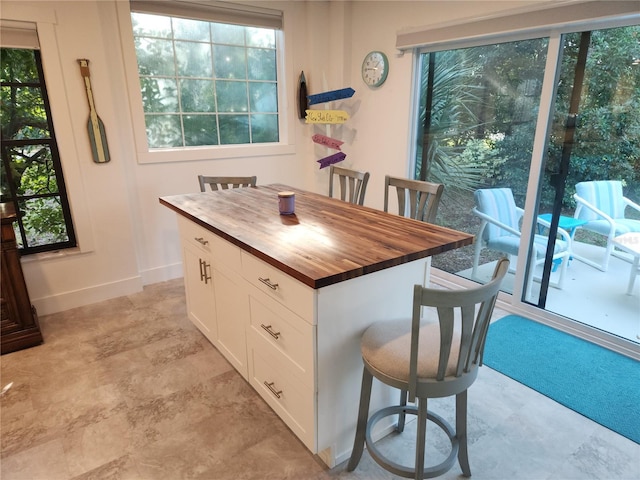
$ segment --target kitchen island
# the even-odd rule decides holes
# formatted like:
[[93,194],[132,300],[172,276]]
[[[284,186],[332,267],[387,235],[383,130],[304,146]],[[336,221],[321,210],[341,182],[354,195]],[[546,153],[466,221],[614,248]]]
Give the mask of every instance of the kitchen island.
[[[366,327],[377,320],[411,316],[413,284],[424,284],[428,257],[473,243],[472,235],[277,184],[256,187],[162,197],[160,203],[176,212],[180,231],[188,312],[191,320],[249,382],[308,448],[331,467],[349,457],[355,432],[362,368],[359,346],[360,336]],[[391,404],[398,393],[376,384],[372,398],[372,409]],[[278,209],[279,191],[295,191],[295,215],[280,215]]]

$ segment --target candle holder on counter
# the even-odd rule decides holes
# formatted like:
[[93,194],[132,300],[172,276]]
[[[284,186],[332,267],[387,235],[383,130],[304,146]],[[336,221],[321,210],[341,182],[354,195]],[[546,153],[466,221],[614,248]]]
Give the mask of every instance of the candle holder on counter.
[[295,193],[290,191],[284,191],[278,193],[279,205],[279,211],[280,215],[291,215],[295,213]]

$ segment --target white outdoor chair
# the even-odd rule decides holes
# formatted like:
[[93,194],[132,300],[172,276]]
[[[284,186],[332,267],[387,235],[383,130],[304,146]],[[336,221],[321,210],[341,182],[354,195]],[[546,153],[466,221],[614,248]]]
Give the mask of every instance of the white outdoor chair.
[[630,232],[640,232],[640,220],[625,218],[626,207],[630,207],[640,212],[640,205],[623,196],[622,185],[621,181],[589,181],[576,184],[576,192],[574,198],[578,204],[574,215],[575,219],[587,220],[586,224],[578,227],[604,236],[608,239],[602,263],[595,262],[580,256],[575,256],[579,260],[603,271],[607,271],[611,254],[629,261],[629,258],[615,250],[612,240],[619,235]]
[[[480,189],[475,192],[475,205],[472,212],[483,220],[476,239],[472,275],[473,279],[477,277],[481,249],[486,248],[511,256],[517,256],[522,239],[520,229],[520,222],[525,210],[516,206],[511,188],[496,188],[492,189]],[[567,266],[571,255],[570,247],[571,243],[571,238],[565,230],[558,228],[558,235],[561,237],[556,239],[554,250],[553,259],[561,261],[559,276],[557,283],[549,282],[551,286],[562,289]],[[535,268],[544,262],[549,237],[535,233],[533,249],[530,262],[530,268],[525,295],[529,298],[534,277]],[[549,229],[550,224],[544,220],[537,218],[538,224]]]

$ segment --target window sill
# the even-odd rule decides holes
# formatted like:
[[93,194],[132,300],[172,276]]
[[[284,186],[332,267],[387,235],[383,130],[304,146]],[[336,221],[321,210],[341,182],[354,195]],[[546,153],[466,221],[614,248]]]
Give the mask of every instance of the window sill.
[[175,148],[161,149],[149,151],[138,152],[138,163],[142,164],[210,160],[216,160],[252,157],[295,154],[295,145],[279,143],[277,144],[233,145],[227,145],[212,147]]

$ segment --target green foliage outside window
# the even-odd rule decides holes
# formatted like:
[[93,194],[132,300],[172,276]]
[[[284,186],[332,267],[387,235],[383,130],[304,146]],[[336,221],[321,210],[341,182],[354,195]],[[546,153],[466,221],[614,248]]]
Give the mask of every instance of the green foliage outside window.
[[196,146],[279,142],[278,117],[276,43],[274,30],[139,13],[131,13],[148,142],[150,149]]
[[[545,67],[547,43],[545,39],[530,40],[439,52],[435,53],[433,104],[430,114],[430,129],[424,134],[429,67],[428,54],[424,55],[423,64],[419,128],[422,129],[416,165],[416,177],[444,183],[447,199],[452,202],[461,190],[471,192],[477,188],[508,185],[514,192],[517,202],[522,206],[527,186],[543,74]],[[640,200],[640,26],[592,31],[580,104],[579,119],[563,203],[569,208],[573,207],[574,185],[580,181],[606,179],[622,180],[625,186],[625,194],[636,201]],[[564,137],[564,131],[572,88],[580,33],[564,36],[561,72],[556,97],[555,114],[547,147],[546,170],[553,172],[559,163]],[[551,189],[542,189],[542,207],[551,208],[553,197]]]
[[39,65],[39,51],[2,48],[0,52],[1,62],[1,144],[2,166],[0,181],[1,202],[13,202],[20,215],[14,226],[19,247],[25,254],[75,246],[75,238],[56,145],[47,105],[46,92]]

